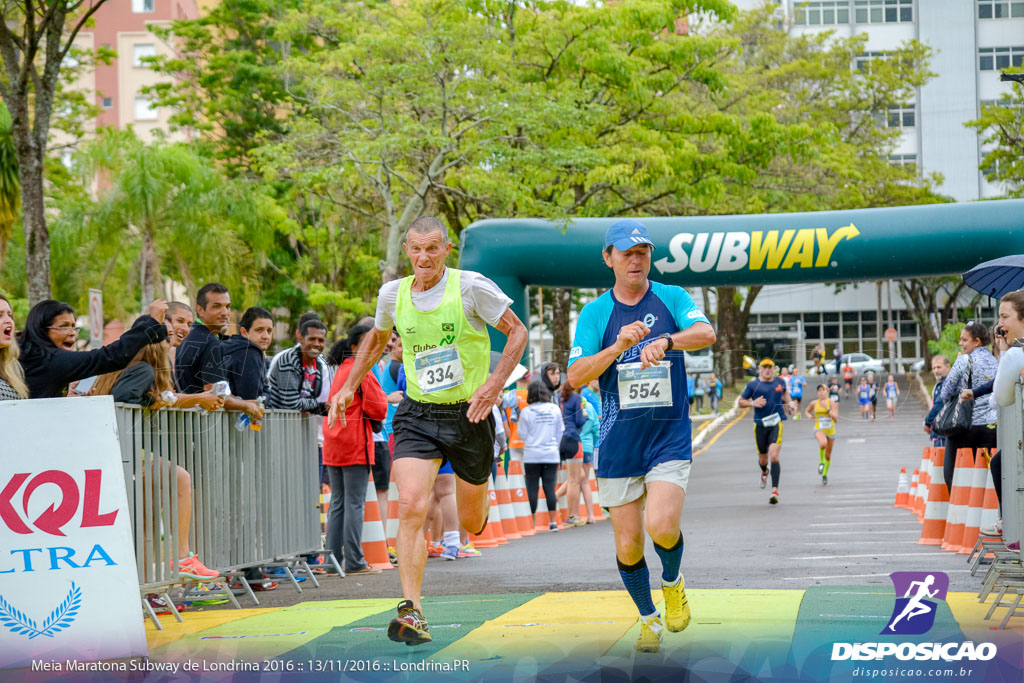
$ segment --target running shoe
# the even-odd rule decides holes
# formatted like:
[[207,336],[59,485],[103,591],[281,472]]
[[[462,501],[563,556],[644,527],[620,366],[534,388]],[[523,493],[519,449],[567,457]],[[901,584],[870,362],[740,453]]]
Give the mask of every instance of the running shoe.
[[660,619],[658,616],[654,616],[645,621],[641,618],[641,630],[634,647],[637,652],[654,653],[659,651],[662,640],[664,628]]
[[762,489],[766,488],[767,478],[767,474],[766,472],[762,472],[760,476],[760,488]]
[[458,557],[462,558],[471,557],[479,557],[483,554],[478,550],[469,541],[466,544],[459,547],[459,552]]
[[820,463],[818,467],[818,473],[819,475],[823,474],[824,470],[824,463]]
[[405,643],[410,646],[426,643],[432,641],[428,625],[421,612],[414,607],[411,600],[404,600],[397,606],[398,616],[390,621],[388,628],[388,636],[392,641]]
[[[171,609],[163,595],[153,593],[149,593],[145,596],[147,601],[156,614],[167,614],[171,613]],[[174,606],[179,613],[185,611],[188,607],[184,604],[178,604]]]
[[1008,550],[1017,551],[1021,550],[1020,549],[1020,544],[1019,540],[1014,542],[1010,543],[1006,546]]
[[190,553],[188,557],[179,561],[179,575],[182,577],[200,580],[206,580],[218,577],[220,575],[218,571],[211,570],[204,566],[198,559],[195,553]]
[[[265,576],[284,577],[287,579],[287,574],[284,567],[276,567],[264,571]],[[306,581],[306,576],[298,575],[293,572],[293,576],[296,582],[301,583]]]
[[440,557],[445,560],[452,561],[457,559],[459,555],[459,549],[457,545],[450,546],[445,546],[445,547]]
[[212,606],[224,604],[230,602],[230,598],[224,597],[224,592],[219,589],[208,589],[201,585],[189,590],[186,594],[188,605]]
[[822,483],[823,485],[827,485],[828,483],[828,479],[827,475],[823,475],[822,478]]
[[665,627],[672,632],[678,632],[684,630],[690,622],[691,616],[691,611],[684,589],[684,579],[680,573],[678,584],[672,585],[662,585],[662,589],[665,603]]
[[444,550],[444,546],[439,544],[437,545],[432,544],[428,544],[427,549],[428,553],[428,557],[436,558],[441,557]]
[[555,522],[549,522],[549,531],[553,532],[558,531],[558,524]]
[[576,516],[569,516],[565,521],[566,524],[570,526],[582,526],[586,524],[586,522],[581,520]]
[[777,488],[773,488],[772,493],[768,502],[773,505],[777,504],[779,501],[779,494]]

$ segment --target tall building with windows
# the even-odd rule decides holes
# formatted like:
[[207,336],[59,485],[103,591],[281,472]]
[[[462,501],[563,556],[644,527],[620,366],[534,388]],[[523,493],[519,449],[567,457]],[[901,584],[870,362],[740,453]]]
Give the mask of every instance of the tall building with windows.
[[[917,94],[914,100],[881,114],[889,126],[902,128],[901,141],[890,157],[891,163],[903,165],[914,164],[925,174],[940,173],[944,179],[938,190],[960,202],[1003,195],[1004,190],[979,169],[985,150],[977,133],[963,124],[979,117],[982,104],[1006,101],[1010,92],[1009,84],[1000,82],[999,70],[1024,63],[1024,0],[772,0],[791,31],[799,33],[834,31],[837,36],[868,35],[866,49],[850,68],[869,69],[871,60],[882,57],[905,41],[915,39],[933,48],[931,70],[936,74]],[[762,5],[765,0],[733,0],[743,10]]]
[[145,86],[153,85],[168,78],[154,72],[145,62],[146,57],[173,54],[174,47],[149,30],[154,26],[169,25],[172,20],[197,18],[200,13],[195,0],[108,0],[95,14],[92,28],[81,33],[75,42],[80,46],[94,49],[103,46],[113,49],[117,56],[110,64],[98,64],[83,85],[90,90],[95,90],[96,104],[101,110],[96,122],[100,126],[124,127],[130,124],[143,139],[150,139],[155,129],[166,130],[170,112],[156,107],[142,91]]

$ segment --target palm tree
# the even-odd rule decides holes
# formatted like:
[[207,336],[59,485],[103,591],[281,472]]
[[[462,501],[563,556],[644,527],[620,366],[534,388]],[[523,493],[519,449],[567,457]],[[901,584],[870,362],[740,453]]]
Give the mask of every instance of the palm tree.
[[125,256],[135,259],[144,309],[163,289],[165,275],[170,274],[194,296],[199,281],[215,280],[233,282],[256,270],[263,260],[257,257],[270,241],[276,216],[267,210],[267,199],[252,194],[242,183],[228,180],[206,159],[199,157],[188,145],[164,142],[144,143],[131,131],[105,130],[82,151],[82,169],[87,178],[100,178],[97,202],[87,210],[85,219],[102,243],[117,245]]
[[20,212],[20,185],[18,171],[18,159],[12,132],[12,121],[8,109],[4,104],[0,103],[0,266],[6,259],[7,247],[12,235],[12,230]]

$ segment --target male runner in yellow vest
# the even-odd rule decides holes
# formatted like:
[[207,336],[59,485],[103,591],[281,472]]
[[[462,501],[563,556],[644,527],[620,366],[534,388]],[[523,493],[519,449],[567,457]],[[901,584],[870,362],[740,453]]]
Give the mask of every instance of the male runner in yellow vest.
[[[488,483],[494,455],[494,423],[491,408],[500,402],[502,390],[524,350],[527,340],[527,329],[509,307],[511,300],[490,280],[478,273],[447,268],[444,261],[453,248],[446,227],[436,218],[422,217],[409,226],[403,246],[412,264],[413,276],[385,283],[379,291],[374,330],[363,337],[349,379],[330,400],[328,422],[331,426],[337,418],[344,424],[346,410],[363,378],[383,351],[395,326],[403,341],[403,364],[407,380],[407,394],[393,418],[394,435],[393,474],[399,493],[398,567],[405,599],[398,605],[398,616],[389,623],[388,636],[394,641],[414,645],[432,640],[421,610],[420,593],[427,554],[424,532],[428,498],[440,465],[450,461],[456,475],[456,495],[461,526],[477,534],[485,529],[489,512]],[[487,324],[509,337],[500,362],[490,375],[490,347]]]

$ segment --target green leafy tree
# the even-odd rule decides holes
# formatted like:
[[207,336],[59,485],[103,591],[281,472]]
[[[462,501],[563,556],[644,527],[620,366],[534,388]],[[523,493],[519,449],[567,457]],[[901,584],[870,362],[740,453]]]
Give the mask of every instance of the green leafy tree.
[[241,181],[229,181],[210,161],[199,156],[186,145],[161,142],[145,144],[131,131],[106,131],[85,147],[77,160],[83,177],[90,178],[98,173],[105,181],[95,201],[80,202],[66,207],[61,219],[64,226],[80,235],[79,242],[92,261],[104,264],[100,283],[115,272],[132,272],[143,308],[164,292],[168,277],[182,283],[193,297],[201,283],[218,279],[244,292],[258,289],[253,277],[276,230],[287,224],[287,218],[275,203]]
[[44,171],[56,94],[65,60],[73,48],[73,41],[105,0],[13,0],[5,4],[0,23],[0,54],[4,65],[0,76],[0,93],[12,119],[11,129],[17,153],[24,231],[28,298],[33,304],[49,297],[51,288],[49,233],[46,220],[44,192]]
[[960,352],[959,344],[960,336],[965,324],[961,322],[949,323],[944,326],[938,339],[929,341],[928,346],[930,357],[941,354],[946,356],[952,365]]
[[18,219],[20,207],[20,186],[18,174],[18,166],[17,153],[12,135],[11,118],[6,106],[0,105],[0,267],[6,259],[8,243],[11,239],[13,227]]
[[[1024,196],[1024,84],[1014,83],[1010,92],[1006,98],[993,104],[987,104],[982,107],[980,118],[964,125],[975,129],[982,137],[982,144],[991,148],[985,155],[979,168],[993,180],[1005,184],[1008,196],[1015,197]],[[1008,73],[1024,73],[1024,68],[1006,69]]]

